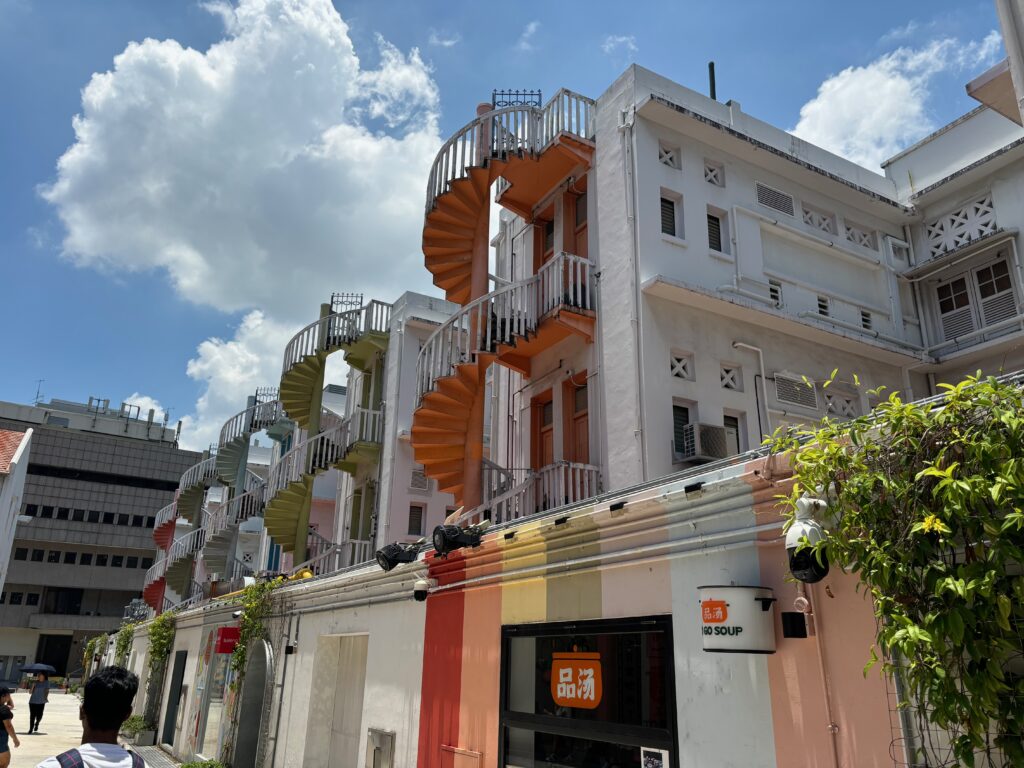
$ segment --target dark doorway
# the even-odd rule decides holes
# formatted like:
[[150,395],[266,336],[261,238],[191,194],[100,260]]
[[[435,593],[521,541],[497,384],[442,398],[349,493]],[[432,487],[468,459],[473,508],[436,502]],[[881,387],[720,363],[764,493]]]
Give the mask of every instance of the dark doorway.
[[71,635],[41,635],[38,640],[35,663],[49,664],[55,668],[57,676],[64,676],[67,671],[67,666],[73,639]]
[[250,654],[243,683],[238,718],[238,728],[232,765],[236,768],[256,768],[264,722],[268,683],[273,682],[273,652],[269,643],[264,640],[255,644]]
[[174,662],[168,695],[168,701],[161,740],[165,744],[173,744],[177,716],[180,703],[187,652],[183,650],[175,653]]

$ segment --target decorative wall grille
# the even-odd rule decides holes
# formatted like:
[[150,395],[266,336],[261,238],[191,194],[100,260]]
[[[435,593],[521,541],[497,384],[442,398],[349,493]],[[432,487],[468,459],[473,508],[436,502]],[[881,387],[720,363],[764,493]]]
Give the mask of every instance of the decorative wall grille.
[[846,418],[854,418],[857,414],[857,410],[854,398],[837,393],[830,392],[825,394],[826,409],[828,413],[837,415]]
[[723,388],[733,390],[740,390],[740,368],[728,365],[721,365],[720,380]]
[[692,379],[692,360],[689,356],[672,353],[670,360],[670,368],[672,377],[683,379]]
[[818,409],[817,392],[813,384],[809,385],[800,378],[792,378],[787,376],[776,374],[775,379],[777,400],[781,403],[787,403],[814,410]]
[[411,473],[410,482],[410,489],[418,491],[429,491],[429,481],[422,467],[414,467]]
[[994,233],[996,229],[996,222],[991,193],[927,225],[926,230],[929,243],[930,255],[934,257],[963,246],[981,237]]
[[792,196],[757,182],[756,187],[757,200],[760,204],[783,213],[790,216],[794,216],[794,202]]
[[705,181],[719,187],[725,187],[724,174],[724,168],[722,165],[705,160],[704,167],[704,177]]
[[678,150],[659,143],[659,162],[671,168],[675,169],[679,169],[679,163]]
[[873,250],[877,250],[875,235],[873,231],[861,225],[846,220],[844,227],[846,239],[855,244]]
[[804,205],[802,212],[802,216],[804,223],[813,228],[832,235],[837,234],[834,214],[828,213]]

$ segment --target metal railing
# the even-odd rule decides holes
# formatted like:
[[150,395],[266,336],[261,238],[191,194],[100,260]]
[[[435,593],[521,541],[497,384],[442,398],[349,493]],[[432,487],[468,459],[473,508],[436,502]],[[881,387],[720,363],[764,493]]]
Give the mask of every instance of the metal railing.
[[144,580],[144,588],[150,585],[163,577],[166,571],[167,561],[163,552],[160,552],[160,557],[146,572]]
[[290,340],[286,347],[282,369],[285,373],[308,356],[329,351],[354,342],[362,335],[370,333],[385,334],[389,332],[392,305],[374,300],[361,308],[331,314],[306,326]]
[[179,491],[183,491],[200,486],[205,486],[212,482],[216,476],[216,456],[213,455],[189,468],[182,476],[179,485]]
[[504,286],[469,303],[452,316],[432,334],[420,351],[417,361],[417,400],[433,389],[437,380],[454,374],[457,365],[471,362],[481,353],[498,354],[500,346],[513,346],[519,338],[533,334],[542,318],[557,309],[565,307],[585,311],[594,309],[594,272],[592,263],[586,258],[561,252],[544,264],[536,274],[524,280]]
[[155,518],[154,529],[155,531],[165,524],[174,520],[177,516],[176,502],[173,502],[160,509]]
[[594,139],[593,100],[562,88],[544,107],[519,105],[497,108],[477,117],[446,141],[435,158],[428,177],[426,212],[432,212],[438,197],[447,192],[454,181],[468,177],[470,168],[483,167],[485,160],[516,155],[540,153],[562,133],[567,133],[586,140]]
[[[295,575],[304,570],[310,570],[314,576],[325,576],[343,569],[371,561],[373,557],[372,542],[368,540],[350,540],[339,544],[331,543],[323,547],[319,547],[320,551],[292,568],[289,575]],[[316,551],[310,547],[309,552]]]
[[198,604],[204,600],[206,596],[203,585],[198,582],[193,580],[190,585],[188,597],[173,606],[176,610],[185,610]]
[[166,560],[168,568],[181,559],[193,556],[202,549],[206,535],[206,530],[203,528],[196,528],[187,534],[175,540],[168,551]]
[[564,461],[560,461],[537,470],[518,468],[505,470],[514,481],[513,485],[507,489],[492,495],[493,484],[489,485],[486,473],[484,480],[484,496],[481,505],[465,512],[458,518],[457,524],[476,524],[487,518],[494,524],[507,522],[593,497],[600,493],[600,471],[598,467],[586,464]]
[[260,431],[270,426],[283,417],[283,411],[279,400],[273,400],[268,402],[259,403],[236,414],[224,424],[220,432],[218,446],[222,447],[239,439],[247,439],[252,433]]

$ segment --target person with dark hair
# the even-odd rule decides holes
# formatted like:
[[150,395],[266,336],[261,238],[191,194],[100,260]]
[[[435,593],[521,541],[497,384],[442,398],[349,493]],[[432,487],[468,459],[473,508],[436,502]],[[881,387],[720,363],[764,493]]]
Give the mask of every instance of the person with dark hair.
[[83,686],[83,702],[80,708],[80,719],[83,725],[82,744],[78,747],[43,761],[37,768],[145,768],[145,763],[140,756],[119,746],[118,737],[120,727],[131,714],[133,701],[138,690],[139,682],[136,675],[123,667],[111,666],[100,670],[90,677]]
[[48,676],[44,673],[40,672],[32,686],[29,700],[30,720],[29,734],[38,733],[38,729],[48,697],[49,687]]
[[16,747],[20,747],[20,743],[13,726],[13,715],[11,711],[13,704],[9,689],[0,686],[0,768],[7,768],[11,763],[10,741]]

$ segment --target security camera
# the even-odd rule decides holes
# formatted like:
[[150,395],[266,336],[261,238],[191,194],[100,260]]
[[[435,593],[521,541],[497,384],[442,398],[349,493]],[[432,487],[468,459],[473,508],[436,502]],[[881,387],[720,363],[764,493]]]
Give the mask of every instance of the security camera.
[[415,601],[422,602],[426,600],[431,587],[436,586],[436,580],[421,578],[414,583],[413,594]]
[[237,610],[232,613],[233,618],[235,619],[239,619],[242,617],[243,611],[241,610]]
[[807,583],[817,583],[826,577],[829,571],[829,563],[824,552],[816,553],[815,546],[825,538],[824,530],[818,521],[812,517],[828,508],[825,501],[805,495],[796,501],[796,517],[786,533],[785,544],[791,573],[797,580]]

